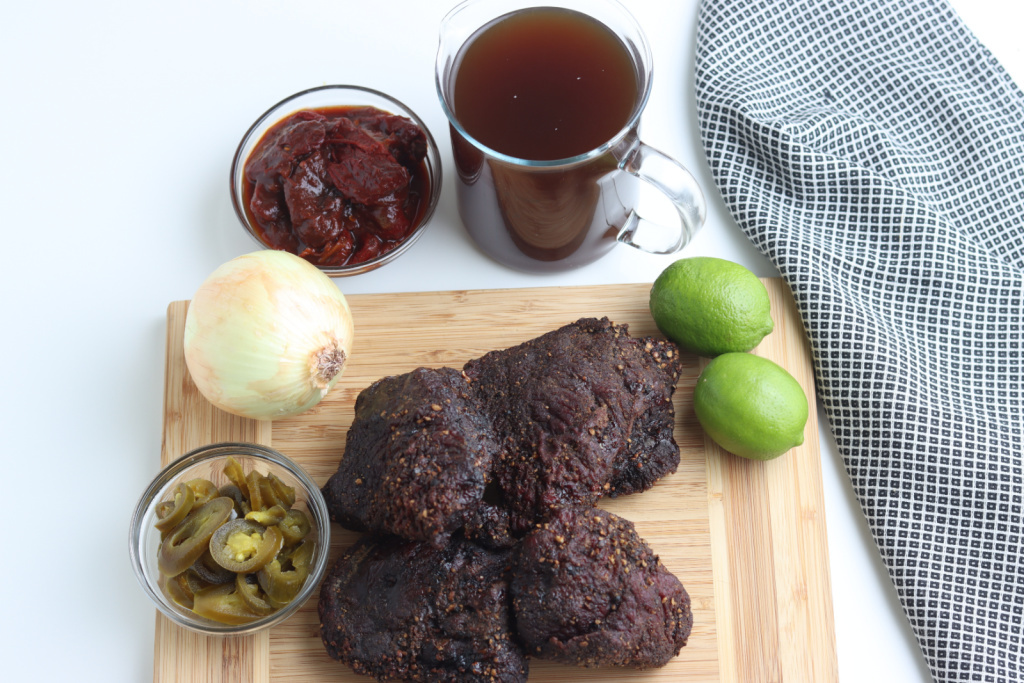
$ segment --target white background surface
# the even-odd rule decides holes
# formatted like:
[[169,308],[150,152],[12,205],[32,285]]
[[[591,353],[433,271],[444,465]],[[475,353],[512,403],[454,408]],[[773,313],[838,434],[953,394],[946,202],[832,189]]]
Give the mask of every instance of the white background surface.
[[[136,584],[127,557],[127,524],[137,497],[159,467],[166,306],[187,297],[218,264],[255,248],[230,211],[227,167],[239,138],[256,116],[287,94],[325,83],[353,83],[380,89],[405,102],[424,119],[442,147],[444,173],[454,178],[445,120],[435,97],[432,69],[438,23],[455,0],[423,0],[400,3],[261,0],[153,3],[111,0],[6,3],[0,30],[0,233],[2,248],[3,331],[0,335],[0,453],[3,459],[0,678],[6,681],[146,681],[152,678],[154,609]],[[843,681],[921,681],[929,676],[864,523],[823,417],[819,415],[839,665]],[[683,255],[713,255],[739,261],[764,277],[777,274],[746,240],[724,209],[702,158],[694,116],[692,66],[698,0],[627,1],[649,37],[655,58],[654,88],[644,120],[644,138],[692,168],[710,200],[707,225]],[[510,271],[486,259],[470,244],[455,213],[453,184],[448,182],[430,231],[398,262],[373,273],[337,282],[344,293],[388,292],[651,281],[674,257],[653,257],[622,247],[592,266],[560,276],[533,276]],[[964,19],[1021,83],[1024,69],[1017,22],[994,0],[953,0]]]

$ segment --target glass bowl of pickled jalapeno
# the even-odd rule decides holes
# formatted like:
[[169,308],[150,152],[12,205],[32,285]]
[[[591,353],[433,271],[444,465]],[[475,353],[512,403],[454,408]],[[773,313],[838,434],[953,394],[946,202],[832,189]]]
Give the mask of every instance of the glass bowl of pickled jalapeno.
[[193,450],[167,466],[145,490],[134,511],[130,528],[130,555],[138,581],[160,611],[177,624],[197,632],[220,635],[248,633],[278,624],[300,608],[316,589],[326,569],[330,543],[330,522],[326,505],[318,487],[299,465],[275,450],[255,444],[221,443]]

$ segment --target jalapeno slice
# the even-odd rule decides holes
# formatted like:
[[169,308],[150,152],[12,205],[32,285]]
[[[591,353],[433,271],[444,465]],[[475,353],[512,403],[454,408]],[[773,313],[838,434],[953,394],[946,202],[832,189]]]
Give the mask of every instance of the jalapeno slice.
[[283,502],[278,495],[267,476],[261,475],[258,480],[258,484],[260,493],[260,497],[264,508],[268,509],[274,506],[283,507]]
[[267,472],[266,479],[278,502],[285,510],[289,510],[296,502],[296,496],[294,487],[289,486],[282,481],[278,476],[271,472]]
[[253,510],[245,515],[245,519],[252,521],[264,526],[272,526],[277,525],[285,518],[286,510],[279,505],[274,505],[268,509],[262,510]]
[[244,624],[254,621],[260,617],[249,608],[239,593],[235,582],[232,582],[203,589],[195,593],[193,609],[195,613],[212,620],[233,625]]
[[180,574],[176,578],[182,579],[189,589],[193,594],[200,590],[211,586],[211,584],[203,579],[195,572],[191,568]]
[[231,498],[234,502],[234,509],[237,516],[244,517],[250,510],[248,501],[237,486],[233,484],[228,484],[220,488],[219,495]]
[[311,529],[311,524],[305,513],[298,509],[293,508],[286,513],[284,517],[278,525],[284,537],[284,542],[285,546],[293,546],[301,541],[307,536]]
[[187,609],[192,609],[194,602],[194,594],[198,591],[213,585],[198,576],[193,570],[189,569],[176,576],[164,578],[164,591],[171,599]]
[[161,543],[158,560],[160,571],[167,576],[175,576],[186,570],[205,552],[214,533],[230,517],[233,507],[233,501],[226,497],[217,497],[191,511],[185,519],[173,529]]
[[179,484],[176,488],[172,498],[159,504],[156,509],[158,520],[154,526],[163,533],[173,529],[184,520],[195,504],[194,492],[185,484]]
[[194,602],[194,594],[188,587],[183,578],[184,574],[179,574],[178,576],[170,577],[164,577],[164,591],[173,601],[187,609],[192,609]]
[[195,478],[184,483],[192,490],[197,505],[207,502],[220,495],[218,489],[214,483],[206,479],[200,478]]
[[[255,478],[251,472],[249,481],[250,495],[257,495],[252,493],[254,488],[258,488],[258,497],[263,508],[270,508],[277,505],[287,511],[295,502],[294,488],[288,486],[278,477],[272,473],[264,475],[256,473]],[[253,510],[258,509],[255,504]]]
[[237,592],[250,610],[261,616],[265,616],[275,611],[277,607],[268,602],[259,585],[255,574],[237,574],[235,579]]
[[283,535],[277,526],[265,527],[247,519],[235,519],[221,526],[213,535],[209,543],[210,553],[214,561],[222,567],[236,573],[249,573],[258,571],[275,557],[280,551],[283,545]]
[[189,571],[192,572],[209,585],[217,585],[235,581],[235,573],[223,567],[213,559],[212,554],[208,548],[193,564]]
[[255,470],[251,470],[246,478],[246,484],[248,492],[248,498],[250,505],[252,511],[264,509],[264,504],[260,482],[263,476]]
[[246,481],[246,477],[240,464],[234,458],[229,456],[226,464],[223,469],[225,475],[241,492],[243,498],[248,499],[249,495],[248,487]]
[[297,595],[309,574],[315,544],[311,541],[304,541],[297,546],[282,552],[258,572],[258,578],[260,585],[270,600],[277,603],[289,603]]

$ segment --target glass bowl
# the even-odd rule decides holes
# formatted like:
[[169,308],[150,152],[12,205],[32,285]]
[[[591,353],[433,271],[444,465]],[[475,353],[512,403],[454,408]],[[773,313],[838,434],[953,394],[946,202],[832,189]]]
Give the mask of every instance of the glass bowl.
[[390,251],[369,260],[355,264],[340,266],[317,266],[330,277],[343,277],[371,271],[393,261],[410,248],[424,232],[436,208],[441,193],[442,169],[438,148],[427,126],[412,110],[399,101],[379,91],[352,85],[327,85],[302,91],[279,102],[257,119],[244,135],[236,151],[231,167],[230,175],[232,203],[236,214],[246,231],[263,248],[272,248],[262,240],[244,205],[245,181],[244,168],[246,161],[267,130],[283,119],[300,110],[315,108],[346,106],[371,106],[391,114],[407,117],[423,130],[427,144],[427,153],[424,162],[428,176],[429,192],[422,215],[406,239]]
[[[330,522],[326,504],[317,486],[299,465],[282,454],[264,446],[241,443],[219,443],[193,450],[167,466],[144,491],[134,511],[130,526],[130,555],[135,573],[143,589],[163,614],[179,625],[197,632],[213,635],[245,634],[270,627],[285,620],[302,606],[319,585],[327,566],[330,546]],[[287,485],[295,489],[296,501],[293,507],[305,512],[310,521],[311,529],[307,537],[316,543],[309,575],[296,597],[285,606],[266,616],[242,625],[223,624],[200,616],[169,598],[161,586],[162,575],[158,567],[158,554],[161,533],[156,528],[156,506],[162,501],[169,500],[178,484],[200,477],[210,480],[219,487],[230,483],[222,470],[229,457],[234,457],[247,475],[254,468],[262,474],[274,473]]]

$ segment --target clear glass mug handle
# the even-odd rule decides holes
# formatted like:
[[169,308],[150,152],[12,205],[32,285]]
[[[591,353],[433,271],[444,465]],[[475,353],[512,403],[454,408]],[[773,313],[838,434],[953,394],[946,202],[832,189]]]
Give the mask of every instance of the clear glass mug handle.
[[[706,215],[706,203],[702,192],[693,175],[676,160],[633,137],[628,144],[615,150],[620,169],[652,185],[670,200],[678,215],[678,233],[674,241],[664,239],[671,228],[646,219],[633,209],[617,235],[618,241],[646,252],[658,254],[669,254],[677,252],[683,248],[703,225]],[[665,244],[654,244],[651,235],[658,235]]]

